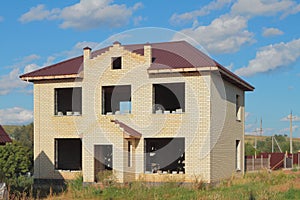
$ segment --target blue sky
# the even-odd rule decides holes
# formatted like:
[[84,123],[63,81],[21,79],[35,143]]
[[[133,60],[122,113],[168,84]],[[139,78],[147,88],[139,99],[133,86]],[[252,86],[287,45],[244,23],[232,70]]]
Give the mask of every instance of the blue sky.
[[[39,1],[19,1],[13,0],[7,2],[0,7],[1,58],[0,63],[0,124],[27,124],[33,120],[33,108],[32,85],[19,80],[18,76],[23,73],[49,65],[82,53],[82,48],[88,46],[95,48],[100,47],[104,40],[108,44],[116,38],[122,43],[167,41],[184,39],[183,34],[192,38],[196,41],[217,61],[242,77],[256,87],[255,91],[246,94],[246,132],[252,134],[259,125],[260,118],[263,119],[264,135],[281,134],[289,134],[289,123],[286,119],[292,109],[294,117],[294,136],[300,137],[300,30],[299,26],[300,12],[300,1],[290,0],[229,0],[201,1],[197,0],[183,1],[168,1],[164,0],[140,1],[136,0],[126,1],[99,0]],[[107,39],[118,33],[118,37]],[[125,37],[131,34],[137,34],[133,37]]]

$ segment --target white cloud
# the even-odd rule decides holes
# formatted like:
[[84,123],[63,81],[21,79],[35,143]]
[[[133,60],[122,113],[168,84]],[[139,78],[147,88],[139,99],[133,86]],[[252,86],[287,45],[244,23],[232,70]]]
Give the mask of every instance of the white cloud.
[[141,8],[143,5],[141,2],[137,3],[132,7],[128,7],[124,4],[121,5],[117,4],[113,4],[113,0],[82,0],[78,3],[61,9],[56,8],[51,10],[47,10],[44,5],[39,5],[30,9],[27,13],[23,14],[19,19],[20,21],[25,23],[27,22],[41,20],[64,20],[60,25],[61,28],[72,28],[80,30],[85,30],[94,28],[99,27],[108,27],[112,28],[116,27],[120,27],[127,24],[134,11]]
[[263,73],[278,69],[278,68],[283,67],[288,67],[298,59],[300,58],[300,39],[296,39],[291,41],[287,43],[283,43],[283,42],[272,45],[267,46],[262,48],[256,53],[256,57],[252,60],[250,60],[248,66],[239,69],[235,71],[236,74],[242,76],[252,76],[258,73]]
[[22,68],[31,62],[36,61],[41,58],[40,57],[40,56],[35,54],[31,54],[31,55],[26,56],[16,60],[16,64],[15,62],[14,64],[10,66],[6,66],[5,68],[12,68],[10,69]]
[[265,37],[268,37],[273,36],[280,35],[284,34],[283,31],[280,30],[276,28],[264,28],[263,31],[262,35]]
[[205,6],[200,8],[199,10],[195,10],[190,12],[188,12],[181,14],[176,14],[178,13],[173,14],[170,20],[172,24],[179,24],[192,21],[195,21],[198,17],[207,15],[212,11],[221,9],[228,4],[229,4],[234,0],[216,0],[209,3],[209,4]]
[[25,63],[32,62],[32,61],[40,59],[40,56],[35,54],[30,54],[32,55],[26,56],[23,58],[22,57],[22,62]]
[[30,62],[32,62],[37,60],[41,57],[35,54],[31,54],[31,55],[23,57],[23,58],[17,60],[17,62],[11,66],[5,67],[11,69],[11,71],[7,74],[5,74],[0,76],[0,96],[3,95],[9,94],[10,92],[14,90],[18,90],[19,92],[23,92],[27,93],[29,91],[25,89],[30,85],[22,80],[21,81],[19,77],[22,73],[26,73],[32,70],[39,68],[39,66]]
[[286,13],[290,12],[290,10],[294,8],[298,4],[294,1],[290,0],[250,0],[252,1],[246,0],[238,0],[232,7],[231,9],[231,13],[237,15],[241,15],[250,17],[259,16],[267,16],[274,15],[278,13],[282,13],[286,15]]
[[[290,121],[291,115],[289,114],[288,116],[284,117],[281,119],[279,120],[282,121]],[[292,117],[293,121],[300,121],[300,117],[296,115],[293,115]]]
[[144,7],[143,3],[139,2],[135,4],[132,8],[133,11],[135,11]]
[[56,58],[57,57],[51,56],[49,56],[44,64],[44,66],[48,66],[53,64],[53,63]]
[[17,67],[16,69],[13,69],[9,74],[0,76],[0,96],[3,95],[5,95],[9,93],[13,90],[17,88],[25,88],[28,84],[24,82],[19,79],[20,71]]
[[41,21],[47,19],[49,19],[48,20],[57,18],[59,13],[60,13],[60,9],[54,9],[50,11],[48,10],[46,10],[45,5],[41,4],[40,4],[35,7],[33,7],[26,13],[22,15],[19,19],[22,23],[27,23],[33,21]]
[[[290,132],[290,128],[288,127],[286,128],[284,128],[280,130],[279,131],[280,134],[284,134],[288,135]],[[299,126],[297,125],[293,125],[292,128],[293,133],[294,132],[299,129]]]
[[283,18],[289,15],[298,13],[299,11],[300,13],[300,4],[296,5],[294,5],[291,9],[287,10],[282,16],[281,18]]
[[245,112],[245,122],[247,120],[250,115],[250,113],[249,112]]
[[139,17],[136,17],[133,19],[134,23],[135,26],[140,25],[141,22],[147,19],[141,16],[137,16]]
[[25,66],[24,70],[24,74],[27,73],[31,72],[40,68],[41,67],[34,63],[30,64],[29,64]]
[[0,109],[0,124],[7,125],[13,125],[11,124],[22,125],[27,124],[33,121],[33,111],[29,110],[19,107],[12,107],[14,108]]
[[[230,65],[226,66],[225,67],[231,71],[233,70],[234,66],[233,62],[232,64],[231,62]],[[246,112],[245,115],[247,114]]]
[[235,52],[239,50],[241,46],[254,42],[253,34],[247,30],[247,19],[241,16],[222,15],[218,18],[214,20],[207,26],[201,26],[194,28],[185,29],[176,34],[173,38],[173,40],[186,40],[193,44],[195,43],[190,39],[196,40],[200,44],[210,53],[216,53],[214,54],[223,53],[231,53]]
[[100,43],[95,42],[83,41],[81,42],[77,42],[72,48],[72,49],[55,54],[55,57],[64,57],[64,59],[70,58],[84,54],[83,53],[83,48],[88,46],[89,47],[92,49],[98,48],[99,44]]

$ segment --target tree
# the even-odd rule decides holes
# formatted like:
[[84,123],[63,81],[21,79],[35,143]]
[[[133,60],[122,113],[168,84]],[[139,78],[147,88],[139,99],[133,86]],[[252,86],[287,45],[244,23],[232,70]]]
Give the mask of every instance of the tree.
[[25,146],[29,148],[33,148],[33,123],[30,124],[25,126],[21,126],[17,128],[11,133],[11,137],[15,140],[19,142],[24,146]]
[[251,144],[247,142],[246,144],[245,142],[245,154],[246,156],[255,155],[255,149],[252,144]]
[[21,143],[14,141],[13,143],[4,145],[5,146],[0,146],[0,172],[7,178],[14,178],[20,175],[25,174],[30,171],[31,171],[32,167],[32,157],[33,157],[31,149],[22,145]]

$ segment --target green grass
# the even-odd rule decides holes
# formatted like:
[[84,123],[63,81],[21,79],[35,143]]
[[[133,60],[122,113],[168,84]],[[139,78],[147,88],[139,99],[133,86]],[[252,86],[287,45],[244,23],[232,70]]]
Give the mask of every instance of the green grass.
[[296,172],[291,172],[287,174],[283,172],[274,172],[270,173],[266,172],[255,173],[247,174],[243,177],[238,178],[234,176],[230,179],[222,181],[217,185],[213,186],[206,185],[199,182],[192,183],[188,185],[184,185],[176,182],[163,183],[159,185],[152,186],[141,181],[137,181],[126,185],[112,184],[108,186],[92,185],[86,186],[82,186],[82,178],[80,177],[75,180],[68,183],[68,190],[61,195],[48,198],[55,199],[114,199],[118,200],[125,199],[151,199],[155,200],[172,199],[202,199],[206,200],[213,199],[257,199],[255,200],[264,199],[280,200],[285,199],[300,199],[300,184],[295,184],[300,181],[300,173]]

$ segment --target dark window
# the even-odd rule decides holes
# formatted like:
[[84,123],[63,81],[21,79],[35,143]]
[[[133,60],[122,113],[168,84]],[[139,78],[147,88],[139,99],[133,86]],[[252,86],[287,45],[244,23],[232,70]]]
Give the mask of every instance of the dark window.
[[63,138],[65,139],[55,139],[55,169],[66,170],[81,170],[82,168],[82,143],[81,139],[67,139]]
[[76,88],[56,88],[55,91],[55,114],[58,115],[81,115],[82,111],[82,88],[78,87],[74,87]]
[[121,69],[122,67],[122,57],[113,57],[112,60],[112,69]]
[[236,120],[241,121],[241,113],[242,115],[241,108],[241,103],[240,100],[241,102],[240,97],[239,95],[236,95]]
[[132,165],[132,145],[131,141],[128,141],[128,167],[131,167]]
[[130,84],[125,86],[103,86],[102,89],[102,114],[122,114],[131,113],[131,88]]
[[154,100],[153,111],[154,113],[161,112],[166,112],[178,113],[185,112],[185,84],[183,83],[167,83],[165,84],[154,84],[153,87],[153,92]]
[[146,167],[145,171],[155,173],[159,170],[163,172],[172,173],[176,172],[177,173],[181,172],[184,173],[185,171],[185,163],[184,165],[185,157],[185,138],[151,138],[149,139],[145,139],[145,151],[146,155],[145,166]]

